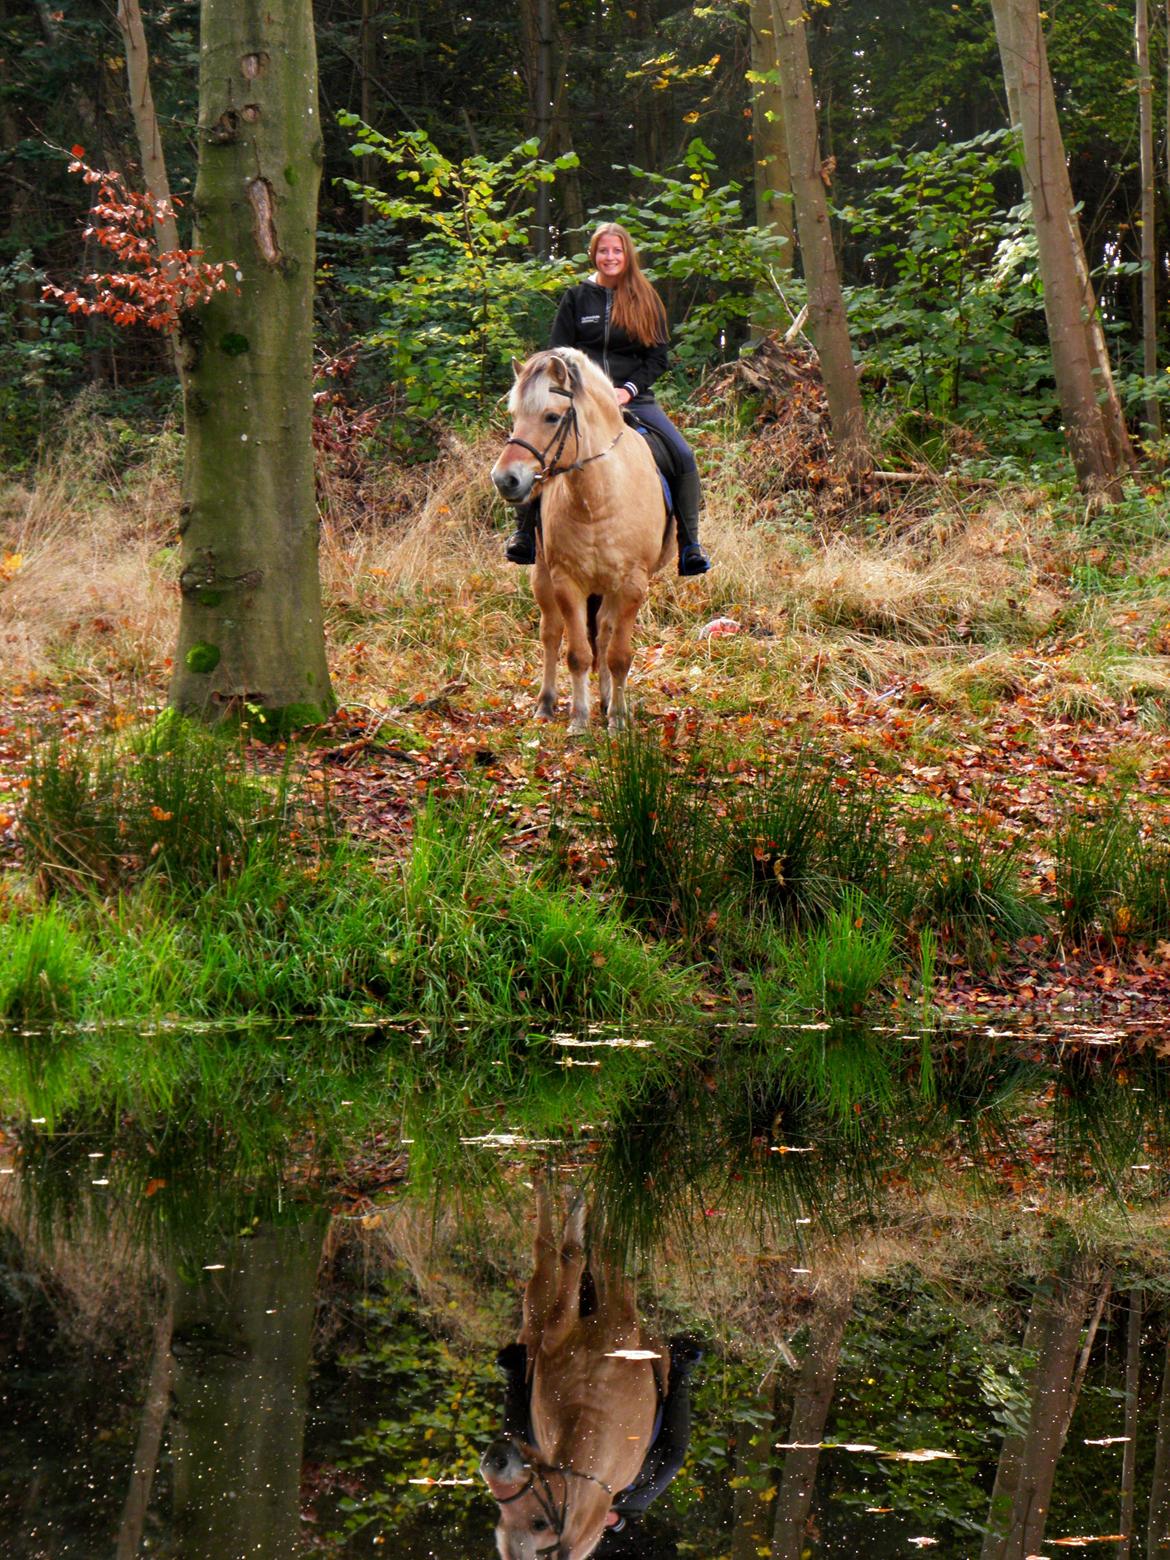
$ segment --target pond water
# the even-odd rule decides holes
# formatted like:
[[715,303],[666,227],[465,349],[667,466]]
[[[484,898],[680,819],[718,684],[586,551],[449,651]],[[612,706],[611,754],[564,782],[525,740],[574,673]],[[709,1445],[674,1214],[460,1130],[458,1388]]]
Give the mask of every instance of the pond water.
[[[396,1555],[404,1560],[497,1554],[512,1556],[773,1557],[941,1555],[986,1560],[1092,1549],[1170,1554],[1170,1091],[1163,1057],[1170,1031],[1068,1025],[1059,1031],[776,1028],[766,1035],[699,1023],[691,1034],[505,1035],[415,1030],[128,1032],[0,1035],[0,1555],[21,1560]],[[516,1345],[527,1287],[534,1378]]]

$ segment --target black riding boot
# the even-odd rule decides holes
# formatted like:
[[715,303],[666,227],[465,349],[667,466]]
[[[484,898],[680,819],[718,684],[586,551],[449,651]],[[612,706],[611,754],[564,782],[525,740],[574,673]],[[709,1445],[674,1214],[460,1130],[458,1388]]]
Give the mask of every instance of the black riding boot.
[[518,565],[533,565],[536,560],[536,532],[539,522],[541,500],[537,498],[517,507],[515,532],[509,537],[505,547],[505,557],[508,562]]
[[679,561],[678,572],[680,576],[693,576],[703,574],[711,568],[710,560],[699,545],[698,534],[698,517],[701,498],[701,487],[697,469],[683,472],[677,482],[675,494],[675,512]]

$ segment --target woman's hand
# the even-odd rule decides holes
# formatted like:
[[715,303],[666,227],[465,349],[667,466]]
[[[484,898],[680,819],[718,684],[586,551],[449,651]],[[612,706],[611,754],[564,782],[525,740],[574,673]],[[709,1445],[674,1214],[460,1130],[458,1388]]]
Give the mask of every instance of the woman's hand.
[[615,387],[615,397],[620,408],[627,405],[631,402],[632,398],[628,390],[623,386]]

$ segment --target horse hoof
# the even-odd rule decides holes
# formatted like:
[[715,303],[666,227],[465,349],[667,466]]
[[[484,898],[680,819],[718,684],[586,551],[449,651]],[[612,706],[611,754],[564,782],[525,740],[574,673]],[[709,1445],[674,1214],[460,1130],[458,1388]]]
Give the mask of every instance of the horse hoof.
[[536,721],[544,723],[550,721],[553,717],[554,713],[554,709],[552,705],[547,706],[542,703],[538,703],[534,708],[533,717]]
[[588,721],[580,719],[571,720],[567,729],[567,734],[571,737],[585,736],[588,732]]

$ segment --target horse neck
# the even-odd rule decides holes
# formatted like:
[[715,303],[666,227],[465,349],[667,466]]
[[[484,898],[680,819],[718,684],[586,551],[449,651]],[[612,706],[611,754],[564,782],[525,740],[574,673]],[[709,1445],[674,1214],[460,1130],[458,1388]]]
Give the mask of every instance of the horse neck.
[[[581,457],[599,453],[611,443],[622,425],[622,415],[615,401],[611,406],[604,401],[600,392],[586,391],[587,403],[578,413],[578,426],[581,436]],[[583,417],[581,411],[587,413]]]

